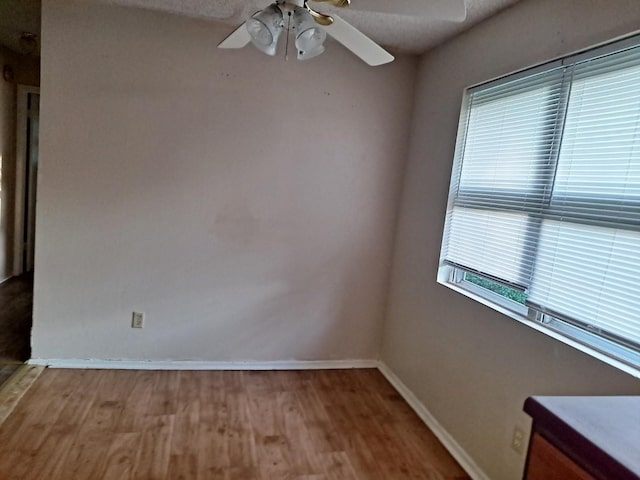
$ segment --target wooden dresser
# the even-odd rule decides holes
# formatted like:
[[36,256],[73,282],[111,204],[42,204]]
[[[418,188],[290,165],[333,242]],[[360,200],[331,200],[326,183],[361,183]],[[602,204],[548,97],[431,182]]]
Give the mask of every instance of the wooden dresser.
[[611,397],[550,397],[536,396],[527,399],[523,410],[533,418],[533,424],[524,478],[530,480],[640,480],[640,397],[625,396]]

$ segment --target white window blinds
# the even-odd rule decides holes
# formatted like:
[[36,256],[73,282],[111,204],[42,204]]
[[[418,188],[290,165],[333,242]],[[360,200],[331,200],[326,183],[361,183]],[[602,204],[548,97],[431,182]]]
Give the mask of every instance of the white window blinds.
[[469,272],[524,292],[528,308],[640,353],[640,47],[632,46],[619,51],[574,62],[567,60],[538,73],[474,88],[467,93],[460,124],[442,252],[442,264]]
[[449,210],[444,248],[445,261],[475,272],[480,272],[523,289],[529,284],[535,239],[530,237],[530,213],[540,213],[552,172],[548,167],[553,152],[564,74],[562,68],[543,73],[474,92],[470,95],[467,116],[462,119],[460,130],[463,137],[458,143],[456,163],[458,167],[452,183],[453,205]]

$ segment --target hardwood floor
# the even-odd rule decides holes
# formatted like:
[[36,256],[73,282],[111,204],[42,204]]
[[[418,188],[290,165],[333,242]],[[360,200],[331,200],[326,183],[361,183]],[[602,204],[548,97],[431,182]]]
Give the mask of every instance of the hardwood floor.
[[[44,371],[44,367],[32,365],[20,364],[9,380],[0,385],[0,426],[10,415],[21,399],[35,382],[40,374]],[[0,456],[4,454],[1,444],[0,446]]]
[[0,387],[15,373],[22,364],[20,363],[0,363]]
[[468,478],[445,449],[377,370],[280,371],[272,372],[58,370],[46,369],[0,428],[0,478],[8,480],[54,479],[166,479],[275,480],[431,479],[443,480]]

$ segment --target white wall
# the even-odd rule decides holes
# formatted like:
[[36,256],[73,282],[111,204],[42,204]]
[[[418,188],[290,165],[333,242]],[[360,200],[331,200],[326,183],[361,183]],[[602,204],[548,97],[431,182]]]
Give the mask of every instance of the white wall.
[[0,45],[0,73],[5,65],[11,66],[14,73],[14,80],[10,82],[0,77],[0,283],[13,275],[15,204],[16,158],[16,97],[17,93],[16,84],[38,85],[39,79],[39,62],[37,58],[18,55]]
[[[44,0],[43,5],[41,155],[38,197],[33,357],[62,358],[213,360],[376,359],[379,349],[397,204],[406,154],[416,59],[403,57],[387,67],[370,68],[337,44],[330,44],[325,55],[307,63],[267,57],[249,47],[240,51],[224,51],[214,48],[233,28],[203,21],[79,0]],[[146,312],[146,327],[140,331],[129,328],[133,310]]]
[[394,262],[389,310],[385,326],[382,358],[485,472],[493,479],[521,479],[524,459],[509,448],[514,425],[529,426],[529,419],[521,410],[526,397],[534,394],[569,395],[640,394],[639,381],[444,287],[435,283],[459,111],[464,87],[574,51],[637,29],[640,25],[640,3],[635,0],[526,0],[442,46],[423,58],[419,69],[415,112]]

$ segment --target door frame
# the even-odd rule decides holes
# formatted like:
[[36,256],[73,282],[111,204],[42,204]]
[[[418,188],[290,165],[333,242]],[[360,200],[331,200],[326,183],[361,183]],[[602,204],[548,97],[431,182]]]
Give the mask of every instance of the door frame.
[[18,84],[17,89],[16,148],[16,173],[15,196],[14,243],[13,275],[19,275],[23,273],[25,269],[23,262],[25,218],[25,210],[27,207],[25,200],[26,183],[28,179],[26,175],[27,157],[28,147],[27,149],[28,107],[28,94],[40,94],[40,87]]

